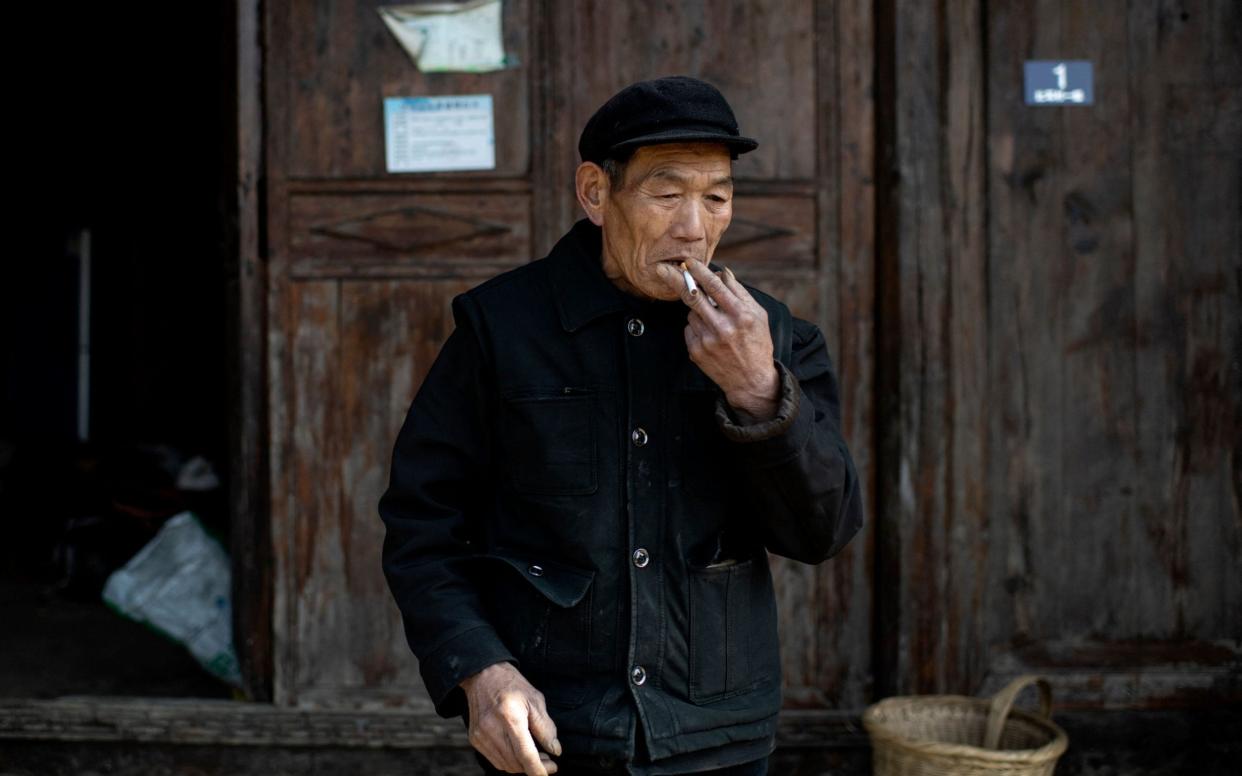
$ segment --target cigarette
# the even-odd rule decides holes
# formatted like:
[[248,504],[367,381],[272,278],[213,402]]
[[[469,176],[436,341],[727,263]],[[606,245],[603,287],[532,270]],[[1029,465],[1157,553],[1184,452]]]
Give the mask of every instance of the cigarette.
[[[685,262],[681,262],[682,271],[688,292],[692,294],[696,292],[698,288],[697,284],[687,267]],[[712,307],[718,307],[717,303],[709,296],[705,295]]]
[[697,286],[696,282],[688,270],[684,262],[681,263],[683,277],[685,281],[688,292],[692,294],[697,291]]

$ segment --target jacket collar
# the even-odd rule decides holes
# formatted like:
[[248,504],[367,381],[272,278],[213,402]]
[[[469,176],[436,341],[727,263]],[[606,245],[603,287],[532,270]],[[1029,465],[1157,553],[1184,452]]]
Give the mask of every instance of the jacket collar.
[[[687,308],[679,302],[644,301],[626,294],[616,287],[604,273],[601,260],[602,230],[586,219],[581,219],[554,246],[548,257],[550,278],[562,326],[568,332],[573,332],[590,322],[607,314],[629,310],[647,315],[665,316],[680,329],[685,326]],[[714,386],[697,365],[686,359],[678,385],[687,390],[712,390]],[[714,265],[708,265],[714,270],[719,269]]]
[[[551,282],[562,326],[569,333],[606,314],[628,310],[645,315],[680,318],[683,327],[688,309],[679,302],[643,300],[625,293],[615,286],[605,274],[602,265],[602,230],[585,218],[576,222],[569,232],[556,243],[548,257]],[[714,272],[721,268],[713,263],[708,266]]]
[[604,273],[601,260],[602,230],[585,218],[577,222],[567,234],[558,241],[549,255],[550,277],[561,322],[566,331],[572,332],[593,320],[606,314],[624,310],[627,306],[625,294],[612,283]]

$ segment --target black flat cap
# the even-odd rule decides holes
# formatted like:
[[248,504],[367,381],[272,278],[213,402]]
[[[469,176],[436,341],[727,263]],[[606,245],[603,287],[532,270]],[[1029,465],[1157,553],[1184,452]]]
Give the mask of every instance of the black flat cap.
[[598,163],[609,157],[623,157],[640,146],[679,142],[717,142],[726,144],[734,158],[757,147],[757,141],[740,135],[735,116],[722,94],[713,86],[701,80],[684,76],[672,76],[633,84],[623,89],[606,102],[588,121],[580,137],[579,150],[582,160]]

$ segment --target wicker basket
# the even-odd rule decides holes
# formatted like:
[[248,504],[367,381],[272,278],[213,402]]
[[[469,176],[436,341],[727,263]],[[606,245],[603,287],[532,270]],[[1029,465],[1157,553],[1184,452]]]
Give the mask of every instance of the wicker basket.
[[[1015,679],[990,700],[950,695],[887,698],[869,706],[862,718],[873,745],[873,773],[878,776],[1029,776],[1052,774],[1059,756],[1066,750],[1068,740],[1064,731],[1050,720],[1051,687],[1045,678],[1026,674]],[[1011,708],[1019,692],[1032,683],[1040,690],[1041,709],[1038,715]]]

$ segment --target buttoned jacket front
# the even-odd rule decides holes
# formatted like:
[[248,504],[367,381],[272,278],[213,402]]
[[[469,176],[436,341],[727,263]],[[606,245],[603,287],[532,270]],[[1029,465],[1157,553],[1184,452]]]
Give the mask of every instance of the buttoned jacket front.
[[768,313],[782,389],[777,418],[750,426],[738,422],[718,389],[688,358],[683,336],[688,309],[680,302],[644,302],[620,292],[602,273],[599,229],[582,220],[543,259],[507,272],[452,300],[455,327],[413,401],[394,448],[390,486],[379,505],[387,529],[382,562],[428,691],[443,716],[465,711],[459,681],[495,662],[511,660],[544,695],[566,752],[625,760],[632,755],[638,724],[653,759],[773,737],[780,700],[781,678],[775,604],[766,551],[814,564],[836,554],[862,526],[858,477],[841,433],[838,388],[821,332],[771,297],[747,287]]

